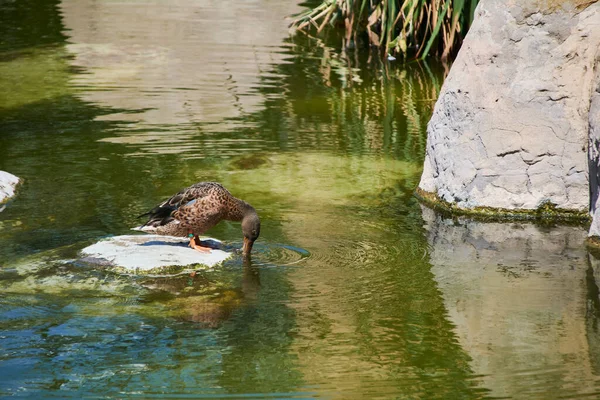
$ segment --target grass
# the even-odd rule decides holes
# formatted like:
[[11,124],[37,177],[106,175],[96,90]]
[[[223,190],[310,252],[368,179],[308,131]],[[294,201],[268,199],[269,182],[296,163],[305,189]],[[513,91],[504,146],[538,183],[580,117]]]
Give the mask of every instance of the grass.
[[344,48],[351,48],[363,42],[381,49],[384,53],[419,58],[424,58],[431,54],[440,56],[444,61],[457,50],[465,33],[471,25],[478,0],[324,0],[318,5],[292,17],[291,28],[298,31],[307,32],[314,29],[319,34],[328,28],[341,27],[344,32]]

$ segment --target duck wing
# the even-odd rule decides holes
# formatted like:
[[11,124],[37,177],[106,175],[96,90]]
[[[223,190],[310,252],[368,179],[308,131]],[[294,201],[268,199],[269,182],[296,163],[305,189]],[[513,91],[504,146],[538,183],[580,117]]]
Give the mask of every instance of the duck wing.
[[202,234],[222,220],[222,216],[221,207],[212,194],[207,195],[199,198],[195,198],[179,207],[177,210],[172,213],[172,217],[181,223],[182,226],[188,228],[196,234]]
[[217,191],[226,189],[218,183],[210,182],[201,182],[182,190],[173,196],[164,201],[146,213],[138,217],[148,216],[148,221],[142,226],[159,226],[167,224],[175,219],[189,220],[192,217],[202,214],[214,214],[217,210],[203,210],[208,202],[202,201],[197,201],[210,197]]

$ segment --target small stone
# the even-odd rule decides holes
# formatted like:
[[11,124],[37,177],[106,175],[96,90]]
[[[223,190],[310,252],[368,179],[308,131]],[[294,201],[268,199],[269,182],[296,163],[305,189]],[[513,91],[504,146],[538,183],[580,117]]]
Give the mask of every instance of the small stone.
[[13,196],[14,196],[16,187],[20,181],[19,178],[9,173],[4,171],[0,171],[0,203],[1,203]]

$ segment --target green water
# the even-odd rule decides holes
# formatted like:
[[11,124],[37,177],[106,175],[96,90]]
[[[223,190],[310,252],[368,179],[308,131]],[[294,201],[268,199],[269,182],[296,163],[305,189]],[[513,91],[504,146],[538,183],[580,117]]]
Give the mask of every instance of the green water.
[[[597,266],[583,248],[584,227],[539,227],[528,224],[487,224],[443,218],[420,206],[412,195],[420,176],[426,145],[425,128],[446,71],[440,64],[387,63],[366,52],[340,52],[337,39],[289,38],[283,17],[301,9],[294,4],[264,0],[249,3],[142,0],[133,2],[32,0],[0,3],[0,168],[25,179],[16,196],[0,214],[0,395],[33,398],[388,398],[410,399],[559,398],[599,396],[600,350]],[[104,237],[130,233],[138,215],[183,187],[202,180],[217,180],[257,209],[263,224],[250,264],[236,256],[220,268],[182,276],[156,278],[119,275],[77,263],[79,249]],[[223,222],[208,233],[234,247],[242,246],[240,224]]]

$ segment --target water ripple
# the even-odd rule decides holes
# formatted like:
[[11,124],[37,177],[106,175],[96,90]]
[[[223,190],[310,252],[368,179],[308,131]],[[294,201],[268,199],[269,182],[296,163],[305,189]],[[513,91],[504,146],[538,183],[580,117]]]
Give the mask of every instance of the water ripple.
[[257,253],[255,265],[261,266],[287,266],[294,265],[307,260],[313,256],[308,250],[302,248],[284,244],[276,243],[270,243],[267,245],[256,245],[254,248]]

